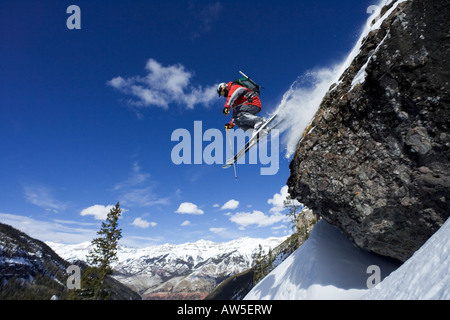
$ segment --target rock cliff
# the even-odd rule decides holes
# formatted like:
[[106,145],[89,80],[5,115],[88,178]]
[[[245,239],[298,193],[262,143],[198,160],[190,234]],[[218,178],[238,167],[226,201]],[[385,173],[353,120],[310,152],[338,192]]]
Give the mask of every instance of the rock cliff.
[[450,0],[410,0],[406,1],[391,1],[381,11],[378,23],[381,27],[372,30],[363,41],[359,53],[337,83],[333,85],[325,96],[311,124],[299,144],[290,166],[291,172],[288,182],[290,195],[303,203],[330,223],[339,227],[356,246],[368,249],[376,253],[405,261],[435,232],[439,229],[450,215],[450,95]]

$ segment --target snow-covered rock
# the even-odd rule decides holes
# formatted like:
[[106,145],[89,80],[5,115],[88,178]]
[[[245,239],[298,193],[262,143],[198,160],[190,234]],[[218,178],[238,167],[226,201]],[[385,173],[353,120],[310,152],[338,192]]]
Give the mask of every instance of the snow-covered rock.
[[253,288],[244,299],[288,300],[295,299],[357,299],[367,291],[367,282],[372,273],[367,273],[370,266],[378,266],[381,272],[380,279],[384,278],[399,266],[399,262],[372,254],[357,248],[335,227],[331,226],[325,220],[320,220],[314,227],[308,240],[290,256]]
[[[245,299],[410,299],[439,299],[446,300],[450,299],[450,219],[445,223],[411,258],[401,265],[393,260],[372,254],[355,247],[338,229],[321,220],[314,228],[309,239],[295,252],[251,290]],[[372,287],[374,272],[370,266],[377,266],[381,272],[378,285]]]
[[414,300],[429,299],[450,300],[450,219],[448,219],[444,225],[408,260],[404,264],[385,279],[377,286],[368,291],[361,299],[409,299]]

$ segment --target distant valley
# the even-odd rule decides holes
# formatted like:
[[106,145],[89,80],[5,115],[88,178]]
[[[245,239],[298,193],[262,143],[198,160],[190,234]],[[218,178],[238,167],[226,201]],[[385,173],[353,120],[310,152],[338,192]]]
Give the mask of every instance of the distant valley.
[[[119,260],[114,265],[114,278],[140,294],[143,299],[203,299],[221,282],[230,276],[250,269],[254,263],[260,245],[265,253],[276,247],[286,239],[286,237],[262,239],[243,238],[223,243],[215,243],[210,241],[200,240],[196,242],[177,245],[167,244],[144,248],[134,248],[119,246],[118,255]],[[78,260],[84,260],[90,248],[91,244],[87,242],[75,245],[68,245],[46,242],[49,246],[63,258],[71,262]]]

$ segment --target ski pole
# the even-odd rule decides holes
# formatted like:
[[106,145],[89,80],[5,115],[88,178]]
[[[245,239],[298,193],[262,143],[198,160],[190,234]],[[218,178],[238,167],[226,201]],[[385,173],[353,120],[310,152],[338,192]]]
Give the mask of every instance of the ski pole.
[[249,79],[251,79],[241,71],[239,71],[240,74]]
[[241,71],[239,71],[240,74],[246,78],[254,85],[261,88],[265,88],[260,86],[256,83],[249,77]]
[[[233,146],[231,140],[228,130],[227,128],[226,131],[230,145],[230,148],[233,159],[234,157]],[[235,180],[237,181],[237,177],[236,166],[235,161],[233,164],[235,176]]]

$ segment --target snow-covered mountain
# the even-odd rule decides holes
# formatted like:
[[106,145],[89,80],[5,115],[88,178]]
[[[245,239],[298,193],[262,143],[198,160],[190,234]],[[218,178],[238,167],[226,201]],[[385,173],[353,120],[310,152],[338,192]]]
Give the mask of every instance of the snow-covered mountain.
[[[118,261],[114,265],[114,278],[140,293],[144,298],[151,299],[180,298],[202,298],[215,288],[219,283],[231,275],[236,274],[251,268],[260,244],[266,253],[280,244],[286,238],[274,238],[262,239],[243,238],[223,243],[215,243],[210,241],[200,240],[196,242],[178,245],[168,244],[143,248],[133,248],[119,245],[118,252]],[[84,260],[91,247],[89,242],[73,245],[69,245],[47,242],[49,246],[65,259],[69,261]]]
[[[24,300],[46,300],[57,297],[60,299],[67,299],[69,292],[66,285],[68,276],[67,271],[70,263],[59,256],[47,245],[41,241],[30,236],[6,224],[0,223],[0,300],[13,300],[17,299]],[[140,296],[116,280],[107,277],[106,282],[110,289],[112,300],[141,300]]]
[[[450,300],[450,218],[412,257],[402,264],[367,252],[355,247],[337,228],[330,225],[324,220],[319,221],[313,229],[309,238],[302,246],[253,288],[245,298],[249,300],[258,299],[276,300],[283,299],[397,299],[409,299],[413,300],[428,299]],[[379,268],[381,281],[375,287],[374,267],[369,266],[375,266]]]

